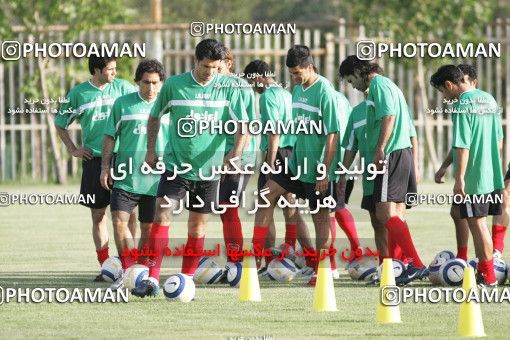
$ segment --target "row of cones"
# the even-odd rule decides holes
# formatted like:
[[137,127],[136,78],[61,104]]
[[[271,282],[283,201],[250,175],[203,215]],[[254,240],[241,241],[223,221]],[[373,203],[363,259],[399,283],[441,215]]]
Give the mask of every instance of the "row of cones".
[[[326,262],[330,258],[326,257],[319,264],[317,276],[316,286],[314,290],[313,309],[318,312],[326,312],[337,311],[335,292],[331,268]],[[459,336],[479,337],[485,335],[480,305],[474,301],[466,301],[461,304],[459,313],[458,332]],[[400,310],[398,305],[392,306],[385,305],[381,303],[381,293],[385,287],[396,285],[392,261],[391,259],[384,259],[383,263],[382,276],[380,279],[379,295],[376,320],[380,323],[401,323]],[[243,267],[240,285],[240,301],[252,301],[257,302],[261,301],[261,295],[255,258],[246,255],[243,260]],[[472,289],[476,289],[476,282],[473,268],[466,268],[464,272],[463,288],[467,293]]]

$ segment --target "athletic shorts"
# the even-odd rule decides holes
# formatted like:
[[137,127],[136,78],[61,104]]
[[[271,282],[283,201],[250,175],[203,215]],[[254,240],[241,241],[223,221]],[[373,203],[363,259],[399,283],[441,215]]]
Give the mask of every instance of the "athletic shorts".
[[466,195],[469,196],[465,199],[469,201],[458,205],[460,209],[460,218],[477,217],[485,217],[489,215],[493,215],[494,216],[502,214],[502,193],[501,189],[497,189],[491,193],[482,195]]
[[[200,213],[212,213],[212,205],[217,206],[218,202],[219,188],[219,180],[207,181],[194,181],[183,178],[178,175],[173,180],[169,180],[166,178],[173,175],[168,169],[161,177],[158,187],[157,197],[165,197],[178,201],[182,200],[187,210]],[[189,206],[186,202],[186,193],[189,193]],[[199,206],[203,202],[203,206]]]
[[244,193],[245,195],[246,188],[251,176],[250,174],[237,174],[233,175],[228,173],[224,178],[219,184],[220,187],[219,192],[219,203],[229,203],[232,196],[235,196],[239,198],[239,202],[241,202],[241,198]]
[[113,188],[111,194],[110,208],[112,212],[115,211],[123,211],[131,214],[136,206],[138,206],[138,221],[142,223],[152,223],[155,215],[156,199],[154,196],[138,194],[131,193],[121,189],[117,188]]
[[322,193],[316,194],[315,189],[316,183],[306,183],[299,180],[293,180],[290,178],[295,176],[289,172],[288,174],[282,173],[277,174],[272,176],[271,179],[274,181],[287,191],[295,194],[297,198],[308,199],[309,201],[309,206],[310,210],[315,210],[317,207],[317,203],[325,204],[324,199],[328,197],[332,197],[332,187],[334,184],[334,182],[328,182],[328,189]]
[[377,175],[374,181],[374,185],[373,198],[375,203],[380,202],[390,202],[401,203],[406,202],[406,195],[412,193],[417,193],[417,189],[414,163],[411,148],[402,149],[394,151],[386,156],[386,173]]
[[106,208],[110,203],[110,191],[103,188],[100,183],[101,165],[101,157],[94,157],[89,160],[82,159],[82,175],[81,180],[80,195],[84,196],[91,195],[95,199],[94,203],[79,203],[89,208],[98,209]]
[[370,212],[375,213],[376,209],[375,202],[373,198],[373,195],[366,195],[362,197],[361,208]]
[[[286,147],[284,148],[278,148],[278,151],[277,151],[275,163],[277,164],[281,164],[283,168],[285,164],[285,160],[288,159],[287,164],[290,160],[292,155],[293,148],[291,147]],[[258,191],[261,191],[264,187],[267,182],[267,178],[269,178],[264,174],[260,173],[258,179]]]
[[348,179],[350,180],[346,180],[346,185],[344,201],[346,201],[343,203],[348,204],[349,202],[349,200],[353,190],[355,180],[353,179]]

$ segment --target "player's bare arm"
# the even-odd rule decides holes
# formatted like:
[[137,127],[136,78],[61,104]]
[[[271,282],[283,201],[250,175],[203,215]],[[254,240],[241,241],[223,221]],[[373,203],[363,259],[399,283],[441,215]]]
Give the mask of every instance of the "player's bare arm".
[[160,118],[156,118],[151,116],[148,118],[147,133],[147,150],[145,162],[153,167],[157,163],[158,159],[156,152],[156,142],[160,127]]
[[56,129],[60,138],[66,147],[67,151],[75,157],[84,159],[88,160],[92,159],[92,153],[90,149],[83,147],[79,147],[79,148],[75,145],[70,137],[67,129],[62,128],[55,124]]
[[414,163],[415,171],[416,182],[419,183],[420,179],[419,162],[419,153],[418,142],[417,137],[411,137],[412,150],[413,158]]
[[455,194],[459,194],[463,196],[465,195],[464,189],[465,185],[464,178],[467,166],[467,163],[469,159],[469,149],[459,148],[455,149],[457,160],[457,167],[455,177],[455,182],[453,190]]
[[275,166],[275,162],[279,145],[280,141],[280,136],[277,134],[270,134],[268,138],[268,149],[266,157],[266,161],[270,166],[273,170]]
[[[324,157],[325,173],[328,174],[329,172],[330,166],[335,154],[338,141],[338,132],[328,134],[326,141],[325,153]],[[325,178],[317,181],[315,189],[316,191],[323,192],[327,189],[328,185],[328,176]]]
[[111,190],[111,187],[113,183],[110,172],[110,166],[112,158],[113,151],[115,144],[115,139],[111,136],[105,135],[103,142],[102,152],[100,180],[101,186],[107,190]]
[[436,173],[435,176],[435,182],[438,183],[444,183],[444,182],[443,178],[445,174],[447,169],[453,162],[453,157],[452,150],[451,148],[447,156]]
[[385,148],[388,141],[393,131],[394,126],[395,122],[395,115],[389,115],[382,118],[381,127],[379,138],[372,162],[376,165],[378,169],[381,169],[383,166],[382,162],[385,160]]

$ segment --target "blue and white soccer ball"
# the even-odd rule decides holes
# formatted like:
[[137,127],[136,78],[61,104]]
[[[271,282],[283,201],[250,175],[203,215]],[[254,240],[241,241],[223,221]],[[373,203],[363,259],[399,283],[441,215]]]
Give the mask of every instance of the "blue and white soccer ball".
[[163,286],[163,292],[165,296],[168,301],[178,301],[182,302],[187,303],[193,300],[195,296],[195,285],[192,278],[189,276],[181,273],[170,276],[165,282]]
[[281,260],[275,259],[270,262],[267,268],[267,273],[269,278],[276,281],[281,282],[289,282],[293,280],[299,271],[295,265],[290,259],[285,258]]
[[197,268],[193,277],[193,280],[198,283],[207,284],[213,284],[218,282],[221,278],[223,274],[224,269],[219,266],[211,257],[202,257]]
[[467,262],[461,259],[456,258],[447,261],[440,266],[439,271],[439,278],[442,285],[447,286],[461,286],[463,281],[464,271],[469,265]]
[[429,275],[428,277],[430,282],[435,285],[440,285],[441,281],[439,277],[439,270],[441,266],[442,265],[447,262],[447,261],[455,258],[455,256],[452,251],[446,250],[445,250],[438,253],[430,264],[429,267]]
[[103,278],[106,282],[114,282],[119,278],[121,277],[123,273],[122,264],[120,258],[116,256],[112,256],[110,257],[104,261],[101,267],[101,274]]
[[[397,259],[392,259],[393,268],[395,279],[399,278],[400,277],[406,272],[407,268],[406,264],[405,264],[401,261]],[[382,263],[377,269],[377,273],[379,280],[382,276]]]
[[142,281],[148,278],[149,271],[149,267],[139,264],[135,264],[127,269],[125,273],[124,279],[124,285],[131,290],[137,287],[141,282]]
[[478,258],[475,258],[471,260],[467,263],[473,268],[474,268],[475,272],[477,271],[479,260]]
[[504,260],[500,258],[495,257],[493,258],[495,275],[498,282],[498,285],[503,285],[507,279],[508,269],[507,265]]
[[240,262],[227,262],[225,268],[227,272],[227,280],[231,287],[239,287],[241,278],[242,270],[242,266]]
[[364,280],[368,281],[373,279],[377,272],[378,261],[373,257],[364,257],[359,260],[350,261],[347,267],[347,270],[352,280]]

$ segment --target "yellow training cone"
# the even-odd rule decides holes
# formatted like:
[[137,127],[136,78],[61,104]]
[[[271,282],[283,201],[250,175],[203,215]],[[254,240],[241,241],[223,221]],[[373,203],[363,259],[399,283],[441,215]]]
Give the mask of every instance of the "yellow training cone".
[[336,300],[334,289],[333,279],[330,264],[330,257],[323,254],[328,250],[322,249],[321,252],[321,258],[324,258],[319,263],[317,275],[316,285],[314,289],[313,309],[318,312],[329,311],[337,311]]
[[[458,333],[460,336],[475,337],[480,337],[485,336],[484,328],[480,305],[475,301],[463,301],[460,307],[460,310],[458,324]],[[469,267],[464,270],[463,286],[462,287],[466,293],[466,296],[469,296],[470,291],[477,289],[474,272],[473,268]]]
[[243,257],[242,270],[240,284],[240,292],[239,297],[240,301],[252,301],[257,302],[261,301],[261,295],[255,258],[256,257],[247,255]]
[[394,273],[392,259],[386,257],[383,261],[382,274],[380,281],[379,295],[377,309],[377,321],[380,323],[400,323],[401,321],[399,306],[400,300],[400,288],[396,286]]

